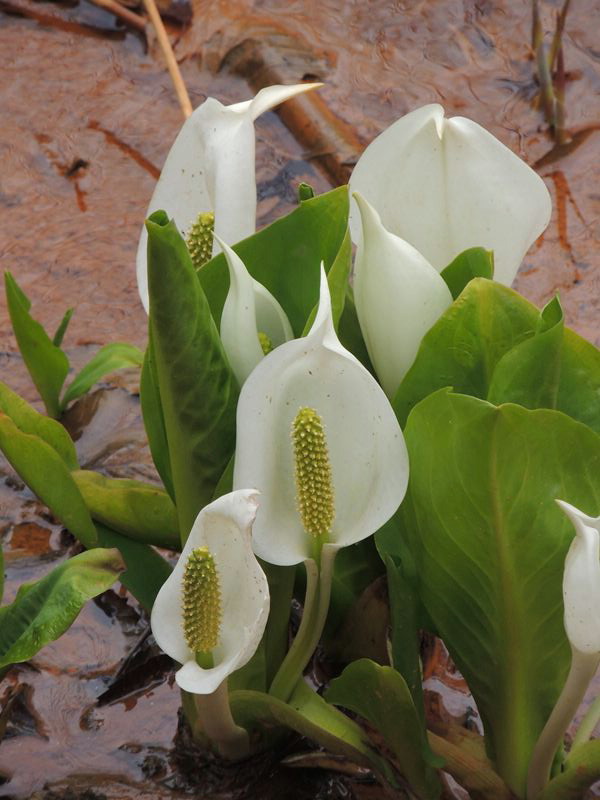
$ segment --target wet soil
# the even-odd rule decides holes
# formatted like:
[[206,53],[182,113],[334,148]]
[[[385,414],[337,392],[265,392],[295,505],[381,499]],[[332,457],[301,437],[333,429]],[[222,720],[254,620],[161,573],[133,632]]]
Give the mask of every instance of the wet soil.
[[[529,4],[513,0],[415,0],[410,2],[341,0],[196,0],[189,6],[181,1],[174,17],[193,17],[186,27],[171,22],[169,30],[194,107],[209,94],[234,103],[267,83],[320,79],[327,83],[320,92],[257,121],[259,221],[262,225],[292,208],[301,179],[322,191],[343,180],[365,144],[399,116],[424,102],[440,101],[449,113],[475,118],[540,172],[552,194],[555,211],[548,229],[525,258],[516,286],[538,305],[559,291],[569,325],[599,345],[600,270],[594,258],[600,236],[600,53],[596,42],[600,10],[594,0],[574,2],[567,22],[565,40],[567,125],[572,142],[555,148],[535,99],[537,88],[531,52]],[[67,4],[29,0],[0,0],[0,120],[0,203],[3,219],[0,247],[3,268],[11,270],[32,301],[35,316],[52,331],[68,306],[77,308],[64,344],[76,369],[102,344],[120,339],[144,347],[147,323],[136,293],[134,262],[139,230],[159,169],[183,119],[153,37],[125,29],[112,15],[84,1]],[[0,749],[0,797],[87,800],[136,797],[271,798],[382,798],[382,789],[362,775],[340,775],[322,768],[280,766],[273,761],[232,772],[213,764],[197,765],[202,782],[174,753],[179,698],[170,663],[152,645],[145,616],[126,592],[114,589],[88,604],[69,632],[27,664],[14,667],[0,683],[6,735]],[[65,420],[76,441],[82,464],[111,475],[156,480],[141,425],[135,372],[127,372],[71,409]],[[21,582],[36,579],[77,550],[77,546],[4,464],[0,465],[0,531],[6,559],[6,602],[11,600]],[[479,729],[477,712],[462,680],[438,646],[429,653],[426,686],[431,716]],[[0,378],[41,407],[19,357],[2,296],[0,300]],[[292,742],[284,755],[305,754],[292,762],[306,765],[307,742]],[[557,2],[542,4],[545,29],[550,32]]]

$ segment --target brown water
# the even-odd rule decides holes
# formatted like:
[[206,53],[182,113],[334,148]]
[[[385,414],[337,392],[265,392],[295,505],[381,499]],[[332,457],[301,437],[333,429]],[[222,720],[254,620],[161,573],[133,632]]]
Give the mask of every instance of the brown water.
[[[551,191],[555,210],[548,230],[526,258],[516,286],[539,305],[559,290],[569,325],[599,344],[600,273],[593,254],[600,238],[600,70],[597,37],[600,9],[594,0],[579,0],[570,11],[565,41],[567,126],[574,140],[568,146],[554,148],[541,113],[536,107],[528,2],[478,0],[359,1],[196,0],[190,27],[170,29],[194,106],[210,93],[225,101],[245,100],[258,86],[315,76],[327,82],[318,99],[307,96],[282,116],[268,113],[258,120],[259,220],[264,223],[293,207],[298,182],[305,179],[321,192],[344,177],[366,142],[402,114],[425,102],[441,101],[449,115],[462,114],[477,120],[538,169]],[[160,167],[182,120],[160,53],[152,42],[147,52],[142,35],[125,32],[109,14],[85,3],[67,5],[29,0],[0,0],[0,118],[0,204],[3,220],[0,247],[3,267],[11,270],[33,302],[34,314],[52,330],[68,306],[77,308],[64,345],[77,368],[103,343],[123,339],[144,347],[147,323],[137,296],[134,265],[139,229]],[[134,602],[121,592],[111,591],[87,606],[69,632],[26,665],[16,666],[0,684],[0,702],[11,703],[7,737],[0,748],[1,797],[71,797],[113,797],[174,798],[185,792],[212,799],[240,797],[381,798],[379,787],[324,771],[264,765],[230,774],[203,764],[201,790],[173,753],[179,695],[164,657],[146,643],[147,623]],[[136,376],[129,372],[113,390],[96,393],[67,417],[83,463],[113,475],[155,479],[135,400]],[[6,557],[8,601],[22,581],[36,579],[74,551],[74,543],[5,467],[0,488],[1,534]],[[430,655],[427,682],[432,714],[477,728],[478,721],[471,698],[441,650]],[[38,402],[16,350],[4,304],[0,296],[0,377],[32,401]],[[543,6],[547,31],[557,3]],[[46,783],[59,794],[42,791]]]

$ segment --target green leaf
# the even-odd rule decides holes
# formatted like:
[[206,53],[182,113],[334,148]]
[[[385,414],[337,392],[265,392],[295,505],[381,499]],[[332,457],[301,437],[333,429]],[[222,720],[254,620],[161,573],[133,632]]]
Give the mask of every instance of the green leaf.
[[554,300],[541,312],[516,292],[492,281],[476,277],[425,336],[414,363],[399,388],[393,402],[400,424],[404,426],[410,410],[428,394],[448,386],[459,392],[495,402],[516,402],[527,407],[554,407],[600,432],[600,351],[568,329],[563,329],[562,314],[558,300]]
[[[349,203],[347,187],[343,186],[304,202],[291,213],[232,247],[241,258],[251,275],[268,289],[280,303],[287,315],[295,335],[300,336],[311,311],[318,301],[320,264],[323,260],[327,273],[335,261],[346,237]],[[220,253],[199,270],[198,275],[217,325],[219,325],[222,311],[229,287],[229,273],[224,256]]]
[[41,580],[21,586],[13,603],[0,609],[0,667],[29,660],[44,646],[60,637],[71,625],[86,602],[109,588],[115,582],[124,566],[118,551],[108,549],[94,549],[75,556],[54,569]]
[[55,450],[70,470],[78,469],[78,464],[75,446],[71,438],[63,426],[53,419],[41,414],[34,409],[22,398],[11,390],[4,384],[0,382],[0,411],[10,417],[14,423],[23,433],[32,434],[43,440]]
[[186,245],[173,222],[169,222],[163,212],[156,212],[146,223],[148,231],[148,270],[152,343],[162,407],[181,536],[185,540],[200,509],[211,500],[218,482],[233,452],[235,443],[235,417],[238,388],[228,363],[205,296],[191,261]]
[[158,592],[173,570],[166,560],[149,545],[132,540],[97,522],[98,542],[102,547],[118,547],[126,566],[126,570],[120,577],[120,581],[134,596],[146,611],[150,613]]
[[578,747],[574,752],[570,753],[563,773],[558,775],[550,781],[546,788],[537,796],[536,800],[580,800],[584,797],[587,789],[595,782],[600,779],[600,740],[592,740]]
[[154,464],[166,490],[173,501],[175,498],[165,424],[156,369],[156,364],[153,352],[151,330],[149,329],[148,343],[142,368],[140,383],[140,400],[144,424]]
[[304,201],[312,199],[315,195],[313,188],[308,184],[302,181],[298,186],[298,198],[299,202],[304,202]]
[[29,309],[31,304],[17,284],[10,272],[5,272],[5,287],[8,307],[12,325],[19,348],[25,364],[50,416],[57,418],[60,412],[59,396],[69,368],[69,362],[63,351],[52,342],[41,325],[30,316]]
[[347,285],[345,303],[338,327],[338,335],[341,343],[348,350],[375,376],[374,369],[370,360],[362,334],[355,306],[351,287]]
[[107,375],[119,369],[130,367],[141,367],[143,362],[143,353],[136,347],[130,344],[117,342],[108,344],[102,347],[80,371],[66,390],[61,403],[61,408],[65,409],[70,402],[83,395],[97,382]]
[[442,271],[441,275],[451,292],[453,299],[457,298],[472,279],[479,277],[493,279],[494,263],[493,252],[480,247],[473,247],[462,252]]
[[45,441],[37,436],[22,432],[9,417],[0,412],[0,447],[7,459],[22,479],[39,498],[65,526],[88,549],[97,546],[97,533],[84,501],[74,482],[69,469],[59,454]]
[[516,405],[494,406],[484,401],[442,390],[424,399],[411,413],[405,433],[411,467],[408,494],[401,508],[409,543],[415,556],[421,599],[474,696],[484,724],[487,749],[499,773],[518,796],[524,796],[527,770],[533,747],[562,689],[570,661],[570,651],[563,626],[562,579],[565,556],[573,535],[572,528],[553,500],[560,497],[594,516],[600,511],[600,437],[587,427],[553,410],[529,410]]
[[[327,275],[332,305],[332,315],[335,329],[338,329],[339,321],[344,309],[350,271],[352,264],[352,245],[349,230],[347,230],[335,260]],[[303,335],[307,334],[312,326],[318,309],[318,302],[313,308],[303,330]]]
[[397,784],[393,771],[385,760],[374,750],[360,726],[329,704],[300,679],[287,704],[269,695],[251,691],[235,691],[230,694],[230,703],[233,716],[237,723],[250,731],[254,731],[260,735],[261,726],[269,727],[275,725],[286,727],[316,742],[332,753],[345,756],[355,763],[372,769],[387,780],[393,786]]
[[53,344],[57,347],[61,347],[64,336],[66,333],[69,324],[74,312],[74,308],[69,308],[65,313],[56,331],[52,340]]
[[79,470],[71,473],[93,519],[122,534],[129,538],[149,544],[174,550],[180,550],[180,542],[176,510],[169,496],[163,489],[134,480],[108,478],[98,472]]
[[424,800],[432,800],[440,796],[442,786],[432,765],[441,766],[441,762],[435,759],[429,747],[425,729],[414,706],[411,695],[402,676],[390,667],[381,666],[368,659],[360,659],[347,667],[340,677],[333,680],[325,694],[327,701],[345,707],[363,717],[379,731],[394,754],[401,772],[416,795]]

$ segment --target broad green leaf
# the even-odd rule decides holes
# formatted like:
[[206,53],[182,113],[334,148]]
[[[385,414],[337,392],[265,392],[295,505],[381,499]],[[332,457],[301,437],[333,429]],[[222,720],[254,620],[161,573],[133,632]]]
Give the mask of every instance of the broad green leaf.
[[69,308],[65,313],[56,331],[52,340],[53,344],[57,347],[61,347],[64,336],[66,333],[69,324],[74,312],[74,308]]
[[93,385],[107,375],[119,369],[130,367],[141,367],[143,362],[143,353],[136,347],[130,344],[117,342],[108,344],[102,347],[80,371],[66,390],[61,402],[61,409],[66,408],[69,403],[86,393]]
[[72,471],[72,476],[93,519],[122,534],[129,538],[149,544],[174,550],[180,550],[180,542],[176,510],[169,496],[163,489],[134,480],[108,478],[99,473],[85,470]]
[[131,593],[148,613],[150,613],[158,591],[169,576],[172,569],[166,560],[149,545],[128,538],[97,522],[98,541],[101,546],[118,548],[126,565],[126,570],[120,577],[120,581]]
[[563,626],[562,579],[564,560],[574,531],[553,500],[558,497],[595,516],[600,512],[600,437],[586,426],[553,410],[530,410],[509,403],[498,408],[485,401],[441,390],[423,400],[411,413],[405,432],[411,467],[409,490],[400,512],[407,515],[405,529],[415,556],[421,599],[474,696],[484,724],[487,749],[500,774],[518,796],[524,796],[527,770],[532,750],[562,688],[570,662],[570,651]]
[[457,298],[472,279],[479,277],[493,279],[494,265],[493,252],[480,247],[473,247],[462,252],[442,271],[441,275],[451,292],[453,299]]
[[600,779],[600,740],[596,739],[585,743],[569,754],[563,773],[558,775],[550,781],[546,788],[538,796],[535,800],[579,800],[586,796],[586,791],[594,783]]
[[55,450],[70,470],[78,469],[77,455],[74,443],[64,427],[57,421],[39,413],[22,398],[11,390],[4,384],[0,382],[0,411],[7,415],[23,433],[35,435],[42,439]]
[[[334,325],[337,331],[339,321],[344,309],[350,271],[352,264],[352,245],[349,230],[347,230],[337,255],[327,275],[332,305],[332,314]],[[303,335],[307,334],[312,326],[318,309],[318,303],[313,308],[304,327]]]
[[235,444],[235,417],[238,388],[228,363],[204,293],[193,266],[186,246],[173,221],[169,222],[164,212],[156,212],[146,223],[148,231],[148,271],[152,344],[165,425],[181,538],[185,540],[200,509],[211,500],[217,484],[233,452]]
[[393,786],[398,784],[390,766],[375,750],[369,742],[367,736],[358,724],[330,705],[300,679],[287,704],[267,694],[250,691],[235,691],[230,694],[230,701],[232,713],[236,722],[250,731],[260,732],[262,726],[267,728],[274,725],[289,728],[314,741],[332,753],[345,756],[353,762],[370,768],[383,777]]
[[419,401],[436,390],[450,386],[456,391],[486,399],[494,370],[500,358],[514,346],[532,336],[535,331],[539,316],[539,311],[511,289],[482,278],[475,278],[423,338],[415,361],[402,382],[393,400],[393,405],[400,423],[404,427],[410,411]]
[[374,375],[374,369],[370,360],[362,334],[355,306],[351,287],[347,286],[345,303],[338,327],[338,336],[343,346],[348,350]]
[[415,362],[399,388],[393,403],[401,425],[405,423],[411,409],[428,394],[449,385],[456,391],[496,403],[515,402],[530,408],[541,407],[556,408],[600,432],[600,351],[568,329],[563,329],[562,314],[558,300],[551,301],[542,312],[514,291],[494,282],[479,278],[472,281],[459,297],[424,337]]
[[150,449],[154,464],[166,490],[173,501],[175,497],[172,478],[172,474],[163,412],[153,352],[151,330],[149,329],[148,343],[142,368],[140,383],[140,401],[143,419]]
[[10,463],[26,484],[65,526],[88,549],[97,546],[97,533],[84,501],[72,477],[69,469],[59,454],[45,441],[37,436],[22,432],[9,417],[0,412],[0,448]]
[[410,692],[400,673],[390,667],[381,666],[368,659],[360,659],[347,667],[340,677],[333,680],[325,694],[327,701],[346,708],[362,716],[378,730],[394,754],[401,772],[416,795],[423,800],[432,800],[440,796],[442,786],[432,765],[441,766],[442,762],[434,758],[429,747],[425,728],[414,706]]
[[13,603],[0,609],[0,667],[29,660],[44,646],[60,637],[71,625],[87,601],[111,587],[125,566],[117,550],[111,549],[94,549],[75,556],[56,567],[41,580],[21,586]]
[[[311,311],[318,301],[320,264],[323,260],[327,273],[335,261],[346,237],[349,203],[347,187],[343,186],[315,198],[303,201],[298,208],[252,236],[234,245],[233,249],[241,258],[251,275],[268,289],[280,303],[287,315],[295,335],[300,336]],[[219,254],[199,270],[198,275],[215,320],[218,326],[229,286],[229,272],[223,255]]]
[[52,342],[41,325],[29,315],[30,303],[9,272],[5,272],[5,287],[8,307],[12,325],[19,348],[25,364],[50,416],[56,418],[60,412],[59,396],[69,368],[69,362],[63,351]]

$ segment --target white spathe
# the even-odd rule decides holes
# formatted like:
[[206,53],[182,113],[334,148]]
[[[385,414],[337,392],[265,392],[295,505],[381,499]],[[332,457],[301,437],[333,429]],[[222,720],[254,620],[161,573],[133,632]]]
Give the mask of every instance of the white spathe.
[[[253,553],[251,543],[251,531],[258,504],[258,493],[253,490],[239,490],[217,499],[200,511],[195,521],[182,553],[173,571],[158,593],[151,613],[151,629],[159,647],[182,665],[175,677],[179,687],[194,694],[212,694],[230,674],[245,665],[256,651],[262,637],[269,613],[269,592],[267,580]],[[220,642],[213,651],[214,666],[208,670],[199,666],[185,639],[182,612],[182,581],[190,552],[197,547],[207,547],[214,559],[219,580],[221,595],[221,611]]]
[[322,268],[318,313],[307,336],[283,344],[263,359],[245,382],[238,403],[234,487],[249,486],[261,491],[261,503],[253,529],[254,550],[259,557],[273,564],[292,565],[313,557],[313,539],[304,529],[297,509],[293,446],[291,436],[292,423],[301,407],[314,408],[321,417],[328,447],[334,495],[335,515],[327,547],[337,548],[358,542],[378,530],[396,511],[405,494],[408,478],[408,456],[402,433],[390,404],[380,386],[356,358],[341,345],[334,330],[327,279]]
[[[430,104],[407,114],[379,135],[366,149],[357,162],[349,182],[351,191],[359,191],[377,210],[386,229],[410,243],[440,272],[463,250],[477,245],[494,251],[496,281],[510,286],[527,250],[547,226],[551,213],[551,199],[543,180],[521,159],[477,123],[462,117],[444,118],[444,108],[437,104]],[[351,230],[355,243],[360,237],[360,226],[356,209],[351,210]]]
[[[255,136],[254,121],[262,113],[299,94],[323,85],[319,83],[289,85],[276,85],[264,88],[251,100],[225,106],[214,98],[209,98],[196,109],[184,123],[169,152],[149,205],[146,216],[163,209],[175,222],[182,235],[186,237],[192,224],[201,212],[215,212],[215,233],[228,242],[234,243],[253,234],[256,222]],[[145,309],[149,308],[147,281],[147,231],[142,227],[137,254],[137,277],[139,293]]]
[[264,355],[259,339],[259,333],[266,334],[274,348],[293,338],[293,331],[284,310],[272,294],[260,283],[251,276],[240,257],[219,237],[215,236],[224,253],[229,269],[230,285],[221,316],[220,331],[221,339],[230,364],[241,387],[248,376],[262,359]]
[[423,336],[452,303],[452,295],[441,275],[412,245],[385,229],[377,212],[357,191],[354,195],[361,215],[362,232],[357,249],[355,265],[354,296],[358,318],[368,352],[380,382],[388,397],[392,398],[415,358]]
[[589,654],[600,654],[600,517],[590,517],[566,502],[557,500],[559,506],[571,521],[577,533],[571,544],[565,560],[563,583],[564,615],[565,630],[573,648],[582,653]]

